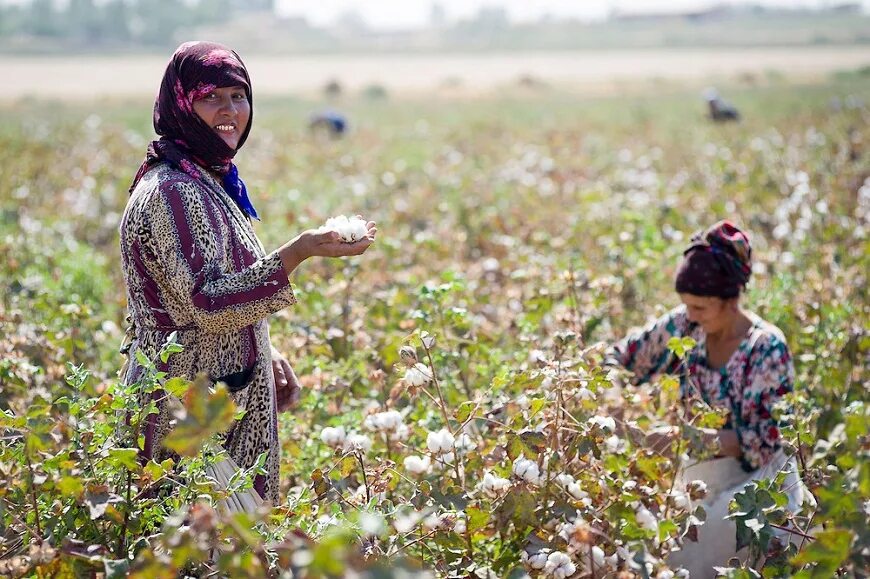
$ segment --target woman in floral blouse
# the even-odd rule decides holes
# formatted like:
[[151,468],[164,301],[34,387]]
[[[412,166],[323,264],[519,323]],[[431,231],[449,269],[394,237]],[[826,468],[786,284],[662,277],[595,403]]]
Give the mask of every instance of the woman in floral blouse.
[[[751,247],[747,235],[729,221],[722,221],[693,237],[678,270],[675,285],[682,304],[641,330],[627,336],[608,351],[609,360],[633,372],[636,383],[648,382],[656,374],[680,374],[682,398],[699,397],[710,405],[727,411],[727,420],[723,428],[705,430],[709,445],[717,445],[720,458],[690,467],[683,477],[705,479],[712,494],[704,505],[708,515],[698,543],[688,543],[668,561],[673,566],[682,565],[691,572],[691,577],[714,577],[713,565],[723,565],[735,552],[735,528],[732,522],[723,520],[730,500],[750,479],[771,476],[787,462],[782,452],[779,424],[772,414],[775,403],[793,389],[794,371],[791,355],[780,329],[741,307],[740,299],[752,272]],[[662,429],[647,436],[647,443],[655,449],[666,450],[678,434],[676,429]],[[667,348],[670,338],[692,337],[696,344],[681,361]]]
[[[767,464],[780,447],[780,431],[772,412],[773,404],[793,388],[794,372],[791,356],[782,332],[776,327],[740,306],[740,296],[751,274],[751,249],[748,237],[730,221],[722,221],[695,237],[685,253],[676,278],[676,289],[683,303],[642,330],[625,337],[610,352],[611,360],[633,372],[637,382],[646,382],[659,373],[680,373],[682,397],[697,396],[712,406],[728,410],[726,426],[710,436],[717,439],[721,455],[738,458],[746,471],[752,471]],[[682,362],[667,349],[668,341],[674,337],[691,337],[697,343]],[[652,440],[658,447],[665,441]]]

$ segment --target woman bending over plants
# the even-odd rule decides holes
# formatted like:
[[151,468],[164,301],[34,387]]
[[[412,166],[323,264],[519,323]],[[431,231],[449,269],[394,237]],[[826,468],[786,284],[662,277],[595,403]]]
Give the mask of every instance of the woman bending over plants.
[[[683,550],[672,556],[669,563],[687,568],[693,577],[714,577],[713,565],[724,565],[736,551],[734,523],[723,520],[730,500],[750,480],[775,475],[780,468],[790,468],[780,446],[780,426],[773,416],[774,404],[793,389],[794,371],[791,355],[782,331],[741,306],[741,298],[752,272],[752,251],[748,235],[728,220],[719,222],[693,237],[678,269],[674,286],[683,303],[640,331],[630,334],[609,350],[608,360],[633,372],[635,383],[647,382],[656,375],[673,374],[680,376],[680,395],[683,400],[696,398],[725,413],[726,421],[722,428],[701,430],[708,445],[718,449],[717,459],[690,465],[682,476],[688,480],[703,479],[711,494],[705,505],[708,515],[707,522],[700,528],[699,543],[686,543]],[[676,427],[665,427],[646,436],[646,443],[655,450],[666,451],[680,435]],[[692,347],[680,358],[668,348],[672,338],[691,338]]]

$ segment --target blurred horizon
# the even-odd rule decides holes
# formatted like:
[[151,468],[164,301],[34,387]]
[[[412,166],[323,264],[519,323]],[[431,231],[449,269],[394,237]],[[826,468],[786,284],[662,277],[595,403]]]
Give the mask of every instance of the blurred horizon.
[[162,53],[189,39],[205,38],[227,44],[247,53],[280,54],[450,52],[522,51],[706,47],[817,46],[870,45],[870,0],[839,2],[824,1],[786,2],[779,0],[728,2],[636,0],[596,0],[580,3],[557,0],[529,3],[516,0],[489,1],[431,0],[412,2],[381,0],[363,3],[344,0],[93,0],[0,0],[0,54],[39,55]]
[[275,0],[274,9],[278,15],[286,17],[301,17],[314,26],[328,27],[340,22],[342,18],[355,13],[366,26],[373,30],[419,29],[430,26],[438,14],[447,23],[473,18],[482,10],[503,9],[510,24],[521,24],[544,20],[571,19],[592,22],[601,21],[619,15],[663,15],[694,11],[703,11],[725,6],[736,8],[757,6],[769,9],[820,10],[852,4],[858,5],[864,14],[870,13],[870,0],[851,2],[833,2],[829,0],[808,0],[804,1],[784,0],[733,1],[687,0],[587,0],[583,2],[572,0],[541,0],[534,2],[523,0],[378,0],[363,2],[352,0]]

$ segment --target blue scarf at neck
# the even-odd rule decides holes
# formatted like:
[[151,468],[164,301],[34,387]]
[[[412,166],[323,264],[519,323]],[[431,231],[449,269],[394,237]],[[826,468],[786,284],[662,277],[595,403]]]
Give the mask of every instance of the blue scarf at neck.
[[231,164],[230,169],[223,178],[223,186],[226,191],[242,210],[246,214],[252,218],[259,221],[260,219],[247,193],[246,187],[243,181],[239,178],[238,170],[235,164]]

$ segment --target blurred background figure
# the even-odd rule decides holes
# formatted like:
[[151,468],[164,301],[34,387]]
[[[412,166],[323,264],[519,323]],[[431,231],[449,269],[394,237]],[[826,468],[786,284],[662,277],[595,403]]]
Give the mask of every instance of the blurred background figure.
[[339,112],[332,110],[326,110],[313,113],[310,118],[308,126],[310,131],[315,137],[337,139],[345,135],[348,127],[346,116]]
[[704,98],[708,104],[709,116],[712,120],[718,122],[737,121],[740,117],[739,113],[735,107],[723,100],[716,89],[711,87],[704,91]]

